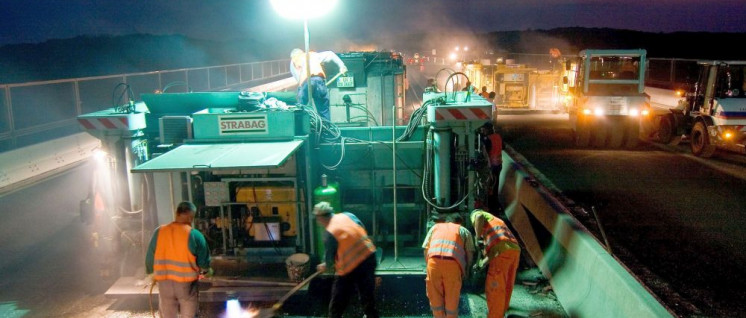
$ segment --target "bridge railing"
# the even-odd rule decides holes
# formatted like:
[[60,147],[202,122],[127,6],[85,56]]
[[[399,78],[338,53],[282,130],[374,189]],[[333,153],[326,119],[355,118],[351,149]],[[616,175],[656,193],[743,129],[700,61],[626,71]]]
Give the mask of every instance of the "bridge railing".
[[[113,107],[128,92],[116,87],[128,87],[137,102],[141,93],[150,93],[167,88],[167,92],[208,91],[240,89],[273,81],[289,75],[289,61],[285,59],[258,62],[158,71],[33,82],[0,85],[0,152],[3,152],[80,132],[76,119],[79,115]],[[120,86],[121,82],[128,86]]]

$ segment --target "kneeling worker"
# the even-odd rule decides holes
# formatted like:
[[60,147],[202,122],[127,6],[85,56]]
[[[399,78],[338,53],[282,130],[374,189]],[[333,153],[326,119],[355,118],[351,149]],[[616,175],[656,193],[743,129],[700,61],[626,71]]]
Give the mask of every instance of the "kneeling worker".
[[477,266],[482,269],[489,262],[489,266],[485,283],[485,289],[489,318],[503,318],[509,306],[520,258],[520,247],[517,240],[503,221],[489,213],[482,210],[476,209],[471,214],[470,218],[474,227],[476,238],[482,238],[485,246],[484,257],[478,261]]
[[462,281],[467,274],[471,264],[474,247],[471,234],[469,230],[460,225],[462,220],[460,216],[456,216],[452,222],[446,222],[436,223],[429,231],[422,245],[427,266],[426,291],[434,318],[457,318]]

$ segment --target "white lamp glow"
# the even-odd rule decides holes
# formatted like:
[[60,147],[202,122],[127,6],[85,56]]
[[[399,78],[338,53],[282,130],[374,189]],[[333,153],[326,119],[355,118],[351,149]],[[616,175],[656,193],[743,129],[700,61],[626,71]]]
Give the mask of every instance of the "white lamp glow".
[[330,11],[336,4],[338,0],[270,0],[273,7],[281,16],[291,19],[311,19],[322,16]]

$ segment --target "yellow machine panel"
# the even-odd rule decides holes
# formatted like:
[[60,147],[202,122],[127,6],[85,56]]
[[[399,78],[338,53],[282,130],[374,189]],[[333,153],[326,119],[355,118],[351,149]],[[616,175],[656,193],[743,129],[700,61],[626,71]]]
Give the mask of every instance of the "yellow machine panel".
[[[281,221],[282,236],[293,236],[297,235],[297,211],[296,192],[293,187],[273,186],[258,186],[254,187],[241,187],[236,189],[236,202],[246,202],[250,211],[253,207],[258,207],[260,217],[279,217]],[[250,217],[247,221],[246,228],[248,228],[251,222],[264,222],[259,218]],[[254,229],[253,225],[249,231],[249,235],[254,236]]]
[[524,65],[516,64],[511,65],[499,65],[495,71],[494,77],[497,88],[497,94],[495,104],[500,107],[517,108],[529,108],[529,98],[531,81],[536,70],[535,68],[529,68]]

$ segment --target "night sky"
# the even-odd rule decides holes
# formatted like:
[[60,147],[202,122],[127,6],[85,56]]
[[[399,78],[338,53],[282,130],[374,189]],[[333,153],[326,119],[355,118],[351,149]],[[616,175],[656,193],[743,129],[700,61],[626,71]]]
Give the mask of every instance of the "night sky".
[[[502,0],[498,1],[468,0],[341,0],[331,13],[310,22],[312,37],[319,43],[347,41],[362,45],[368,42],[379,42],[393,34],[423,32],[433,34],[451,31],[476,33],[566,27],[601,27],[665,33],[681,31],[728,32],[746,32],[746,0]],[[120,35],[138,33],[157,34],[179,34],[198,39],[230,40],[253,39],[285,41],[297,41],[302,38],[302,22],[283,19],[272,8],[268,0],[183,0],[179,1],[145,0],[112,1],[104,0],[0,0],[0,45],[18,43],[35,43],[53,39],[76,37],[80,35]]]

